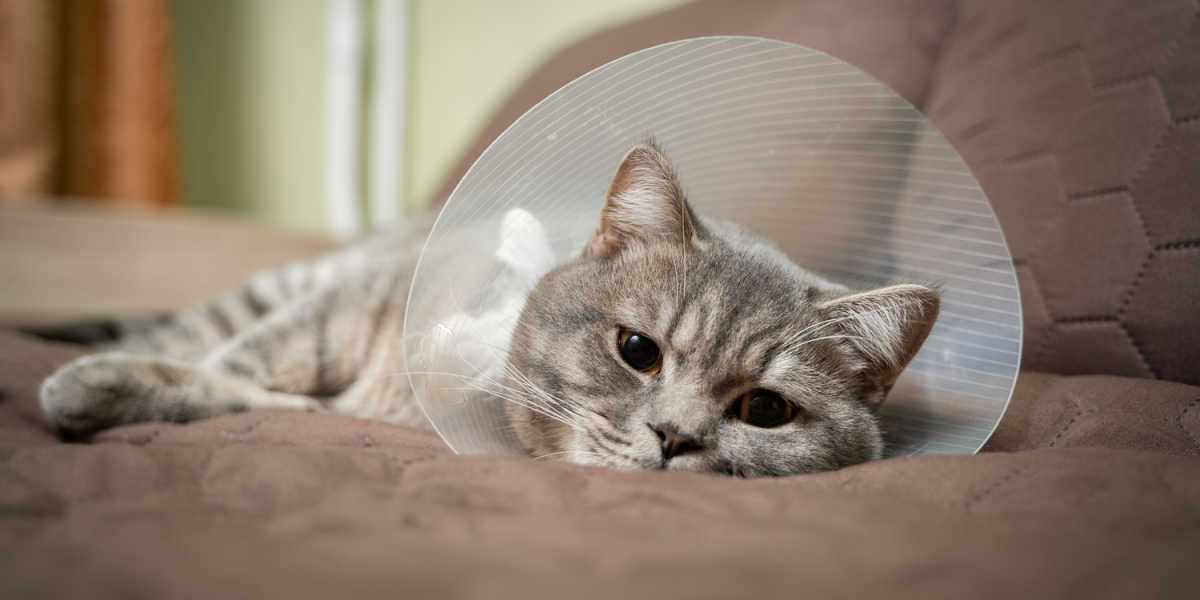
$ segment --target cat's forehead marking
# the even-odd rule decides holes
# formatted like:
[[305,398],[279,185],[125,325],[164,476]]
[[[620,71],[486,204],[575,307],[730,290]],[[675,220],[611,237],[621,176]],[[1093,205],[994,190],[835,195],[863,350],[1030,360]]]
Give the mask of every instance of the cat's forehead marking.
[[779,338],[787,333],[777,327],[765,327],[743,338],[736,349],[737,353],[732,361],[745,371],[753,374],[761,378],[775,356],[781,343]]
[[669,317],[668,313],[662,302],[655,302],[631,295],[622,295],[617,298],[613,306],[613,314],[618,324],[653,335],[662,330],[662,325]]
[[789,381],[795,381],[803,371],[807,370],[807,365],[792,353],[784,352],[778,352],[766,357],[760,377],[763,382],[770,383]]
[[668,328],[667,334],[669,346],[682,350],[693,347],[698,344],[712,341],[705,339],[703,327],[708,311],[706,302],[701,300],[692,302],[677,308],[672,322],[673,326]]

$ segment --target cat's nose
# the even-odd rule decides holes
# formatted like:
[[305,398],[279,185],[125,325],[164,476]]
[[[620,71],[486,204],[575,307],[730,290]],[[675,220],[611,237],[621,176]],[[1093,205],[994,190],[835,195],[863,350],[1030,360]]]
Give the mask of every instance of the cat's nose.
[[675,425],[669,424],[654,425],[648,424],[660,440],[664,462],[675,456],[686,452],[700,450],[701,446],[696,438],[680,433]]

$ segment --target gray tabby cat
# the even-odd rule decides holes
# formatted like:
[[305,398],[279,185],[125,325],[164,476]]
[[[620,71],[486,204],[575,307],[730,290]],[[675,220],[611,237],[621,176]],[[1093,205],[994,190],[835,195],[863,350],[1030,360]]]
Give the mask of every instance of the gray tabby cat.
[[[653,144],[631,149],[611,182],[598,228],[581,255],[544,275],[525,302],[508,353],[509,390],[523,397],[506,404],[507,417],[520,442],[532,456],[619,468],[708,471],[744,476],[781,475],[833,469],[881,457],[884,442],[874,414],[898,376],[923,343],[937,317],[938,292],[918,285],[898,285],[858,294],[801,269],[769,243],[730,223],[700,218],[690,209],[670,164]],[[403,376],[402,326],[405,297],[427,220],[324,257],[254,276],[241,288],[157,323],[127,328],[121,340],[63,367],[42,384],[42,402],[47,418],[66,436],[84,436],[108,426],[145,421],[185,422],[244,410],[283,409],[338,413],[427,427]]]

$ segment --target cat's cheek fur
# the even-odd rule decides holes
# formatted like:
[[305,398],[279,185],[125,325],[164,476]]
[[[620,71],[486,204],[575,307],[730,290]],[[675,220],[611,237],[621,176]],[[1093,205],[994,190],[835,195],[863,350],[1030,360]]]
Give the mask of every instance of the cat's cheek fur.
[[537,458],[545,456],[562,460],[569,460],[571,458],[560,453],[570,450],[571,429],[550,418],[516,404],[508,403],[505,408],[508,421],[522,448],[532,457]]

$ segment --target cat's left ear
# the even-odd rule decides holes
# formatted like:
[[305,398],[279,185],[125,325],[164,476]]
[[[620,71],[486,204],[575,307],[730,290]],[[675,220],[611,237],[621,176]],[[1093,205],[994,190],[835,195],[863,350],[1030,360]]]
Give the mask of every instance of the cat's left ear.
[[597,257],[614,255],[631,246],[663,241],[680,244],[690,243],[696,233],[696,219],[687,203],[672,166],[660,150],[651,144],[636,146],[624,157],[609,187],[598,228],[584,250],[584,255]]
[[930,332],[939,313],[940,296],[937,290],[918,285],[905,284],[839,297],[820,306],[827,319],[836,319],[822,335],[845,336],[842,340],[852,351],[857,363],[856,367],[862,387],[862,397],[871,409],[877,409],[901,372],[917,353]]

